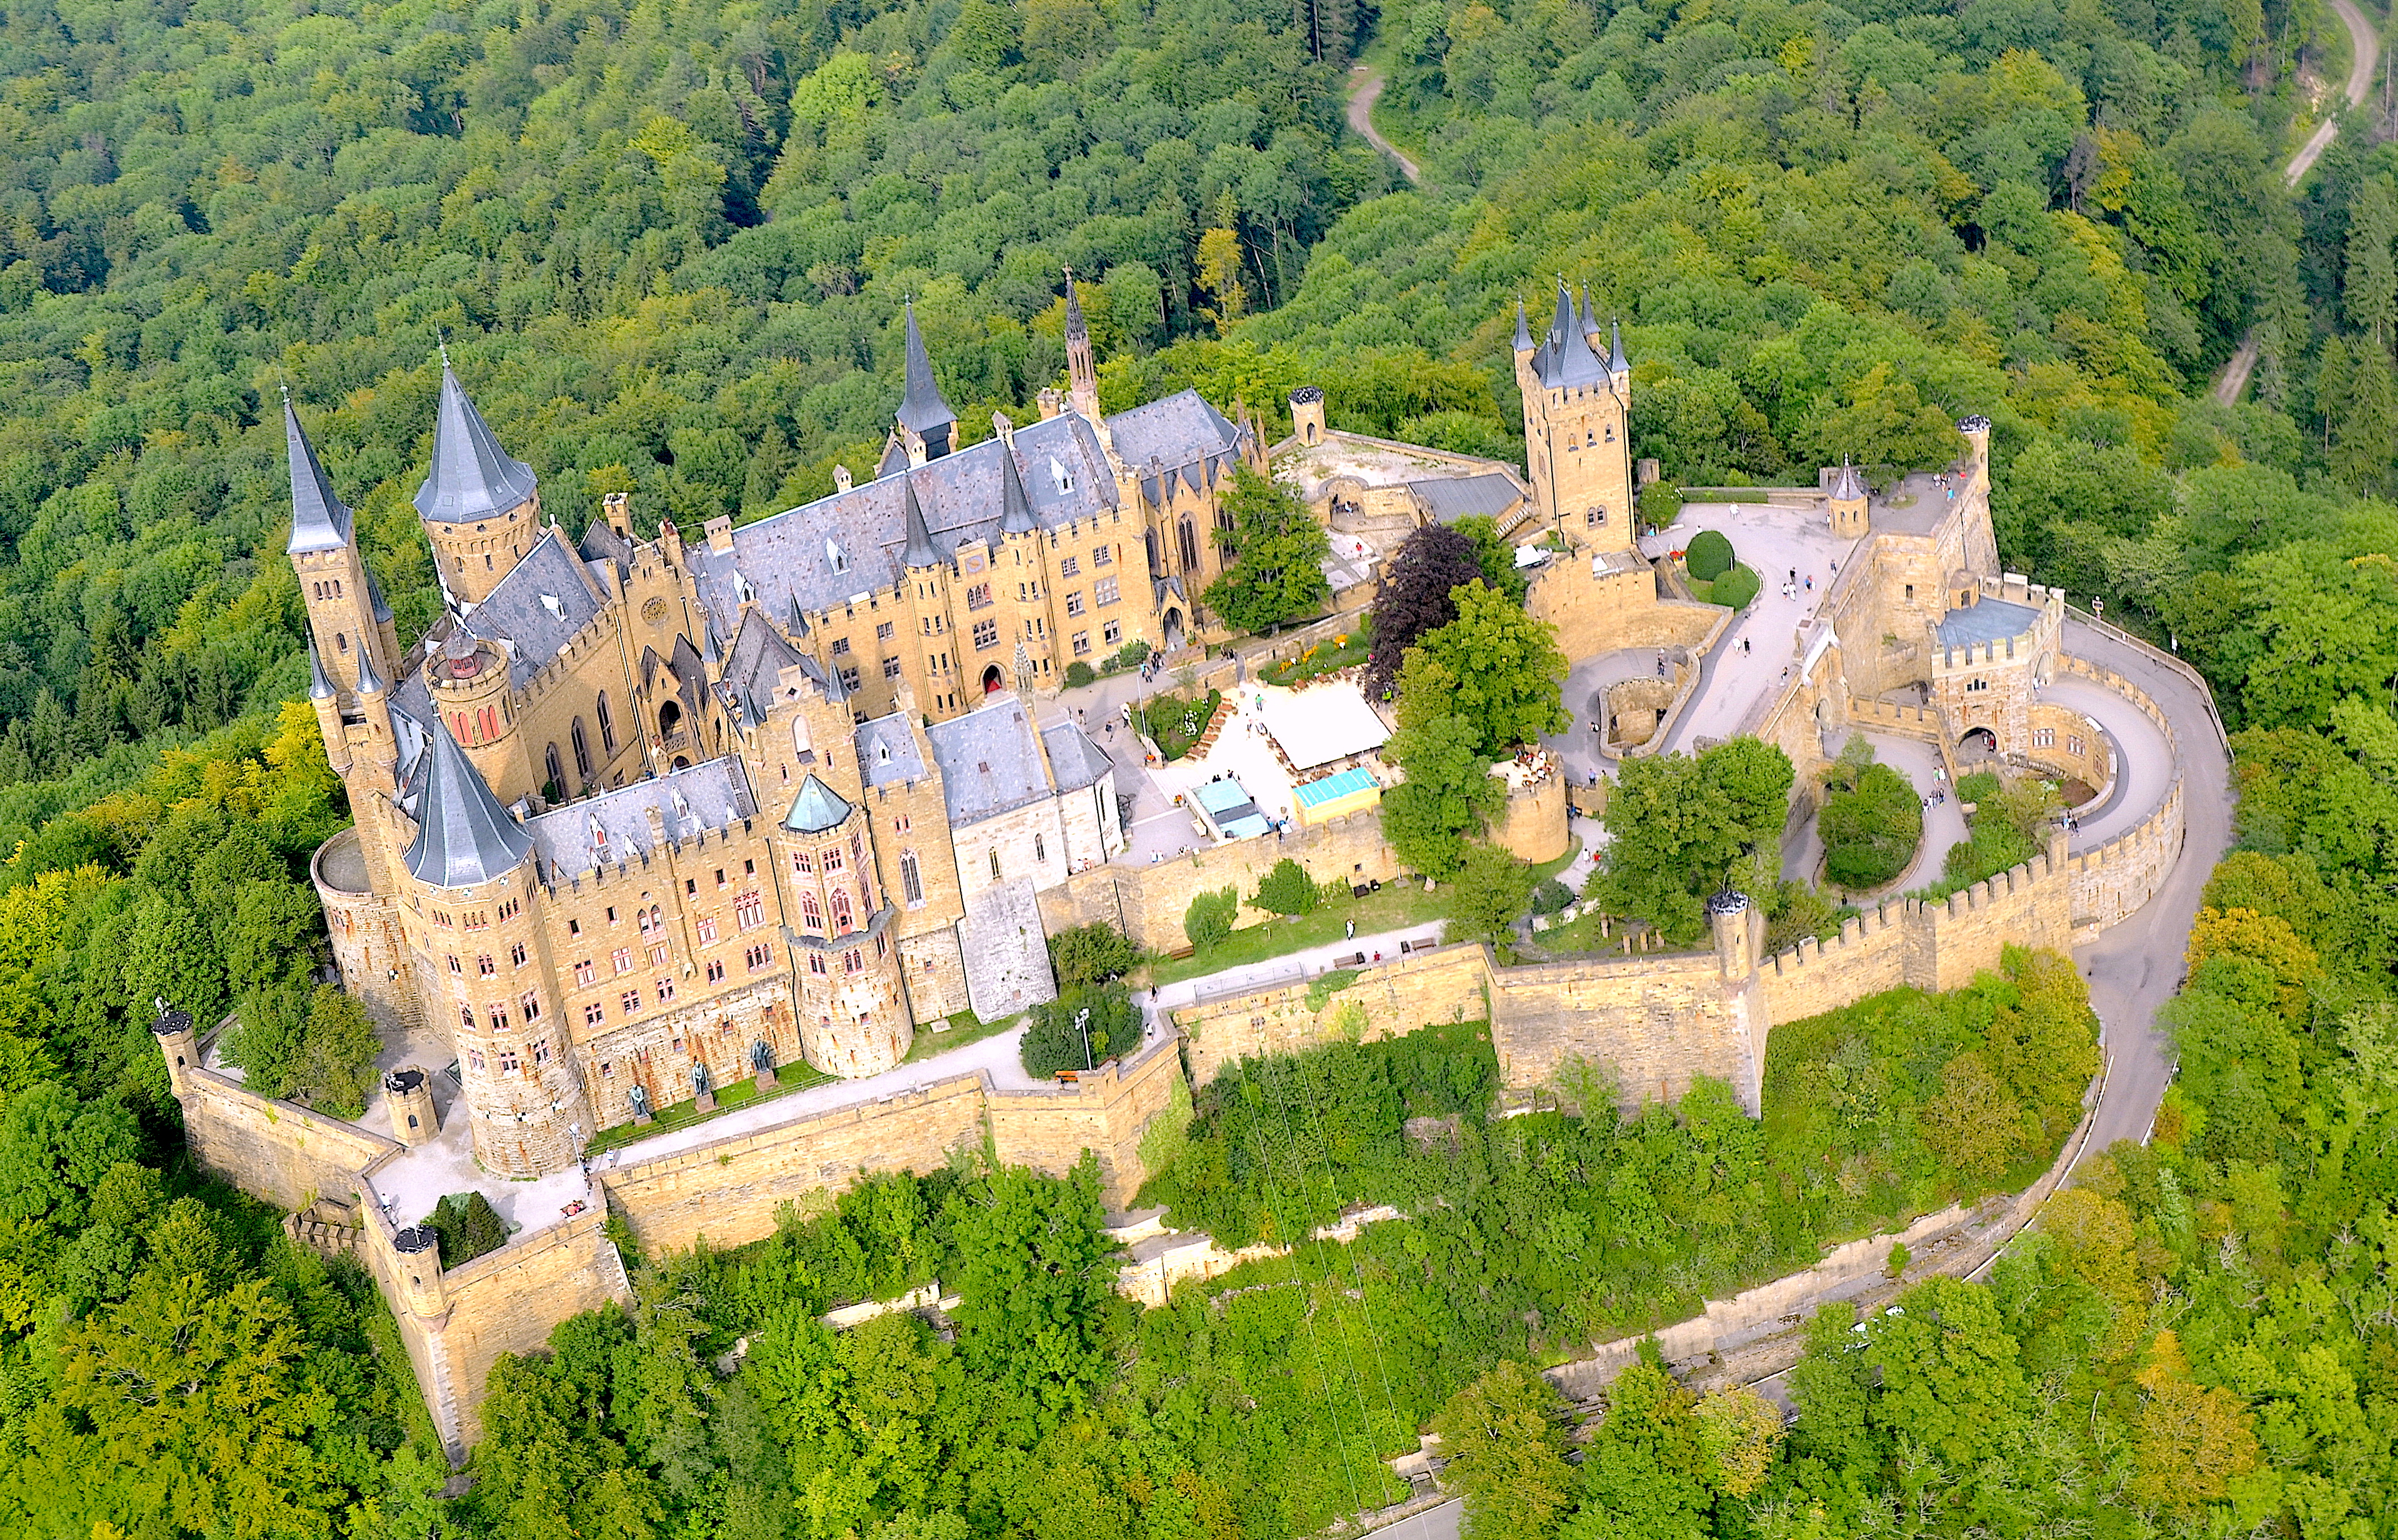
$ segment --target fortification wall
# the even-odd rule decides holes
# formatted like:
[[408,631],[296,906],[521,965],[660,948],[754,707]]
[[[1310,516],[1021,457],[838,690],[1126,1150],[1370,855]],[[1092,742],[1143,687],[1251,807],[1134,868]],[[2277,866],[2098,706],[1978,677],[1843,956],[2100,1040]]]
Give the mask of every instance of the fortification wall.
[[1623,1104],[1679,1098],[1698,1074],[1718,1078],[1731,1085],[1753,1112],[1757,1103],[1757,1073],[1766,1023],[1757,1018],[1749,980],[1725,981],[1714,951],[1493,969],[1491,993],[1492,1043],[1502,1082],[1515,1088],[1552,1083],[1573,1060],[1611,1070]]
[[1108,1204],[1118,1210],[1126,1208],[1149,1174],[1139,1151],[1153,1119],[1178,1107],[1187,1114],[1189,1101],[1173,1037],[1163,1034],[1149,1042],[1129,1062],[1103,1064],[1068,1086],[1030,1090],[988,1089],[986,1110],[991,1152],[999,1161],[1060,1174],[1071,1169],[1086,1148],[1096,1155]]
[[1114,862],[1082,871],[1039,893],[1040,914],[1045,933],[1102,920],[1117,926],[1138,944],[1157,951],[1176,951],[1189,944],[1181,925],[1190,903],[1200,892],[1236,887],[1245,900],[1236,925],[1258,924],[1270,917],[1246,904],[1265,872],[1284,858],[1295,859],[1318,882],[1394,881],[1399,871],[1381,831],[1379,810],[1368,808],[1277,837],[1263,836],[1208,847],[1149,866]]
[[1539,865],[1565,855],[1569,840],[1564,776],[1551,760],[1549,768],[1509,792],[1502,817],[1492,833],[1492,843],[1522,860]]
[[1324,998],[1320,1006],[1310,1007],[1307,981],[1203,998],[1170,1013],[1184,1038],[1184,1053],[1192,1084],[1205,1087],[1225,1067],[1244,1058],[1295,1052],[1342,1037],[1367,1041],[1408,1033],[1427,1024],[1481,1019],[1489,1014],[1487,989],[1491,971],[1488,952],[1478,947],[1457,947],[1408,955],[1360,970],[1356,982]]
[[176,1095],[183,1112],[187,1144],[197,1166],[245,1192],[289,1211],[303,1209],[320,1196],[347,1202],[357,1195],[360,1174],[373,1162],[403,1148],[394,1141],[287,1101],[263,1097],[230,1076],[195,1066],[180,1071]]
[[1716,606],[1684,600],[1660,599],[1656,573],[1644,562],[1620,566],[1577,552],[1551,561],[1535,573],[1525,602],[1528,613],[1556,627],[1558,644],[1569,657],[1581,658],[1620,647],[1697,646],[1719,618],[1730,613]]

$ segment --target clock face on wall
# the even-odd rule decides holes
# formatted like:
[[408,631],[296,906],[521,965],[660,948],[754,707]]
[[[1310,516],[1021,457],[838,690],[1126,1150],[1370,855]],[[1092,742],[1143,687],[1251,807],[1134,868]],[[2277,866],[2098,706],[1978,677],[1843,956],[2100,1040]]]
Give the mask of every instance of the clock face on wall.
[[986,571],[988,564],[988,549],[979,543],[960,547],[958,557],[962,574],[968,575],[977,575]]
[[664,598],[653,597],[644,603],[640,611],[641,620],[653,626],[666,619],[669,608]]

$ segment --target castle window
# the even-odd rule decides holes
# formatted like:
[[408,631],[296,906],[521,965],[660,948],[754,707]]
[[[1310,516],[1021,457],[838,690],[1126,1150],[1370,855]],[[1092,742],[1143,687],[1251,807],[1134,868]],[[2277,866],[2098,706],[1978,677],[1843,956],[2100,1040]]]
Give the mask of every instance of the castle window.
[[1062,558],[1058,570],[1058,576],[1071,578],[1079,574],[1079,558],[1071,555]]
[[1095,603],[1102,607],[1111,605],[1119,601],[1119,588],[1117,580],[1113,576],[1098,579],[1094,586]]
[[718,939],[718,922],[713,914],[701,917],[696,925],[699,943],[703,945],[713,944]]
[[1086,630],[1073,633],[1071,640],[1072,651],[1075,656],[1087,656],[1091,651],[1090,633]]
[[848,560],[845,552],[836,541],[828,538],[826,544],[827,559],[830,571],[835,574],[845,573],[848,569]]
[[716,885],[720,889],[725,885],[727,880],[724,869],[715,869],[715,879]]
[[710,960],[706,966],[706,979],[711,984],[722,981],[725,974],[724,965],[721,960]]
[[834,925],[837,930],[844,933],[854,928],[853,910],[848,892],[842,888],[834,888],[830,894],[830,905]]
[[601,1078],[613,1078],[613,1060],[601,1060],[599,1066],[599,1073]]
[[571,742],[578,776],[587,780],[591,773],[591,764],[583,721],[579,716],[572,720],[570,733]]
[[469,1048],[467,1057],[470,1066],[475,1072],[483,1072],[486,1068],[486,1060],[479,1049]]
[[893,622],[883,622],[878,625],[876,635],[879,642],[888,642],[893,640],[896,633],[896,628]]
[[1001,858],[996,847],[991,847],[988,853],[988,863],[991,880],[995,882],[1000,880],[1002,875]]
[[889,950],[889,941],[887,934],[876,936],[875,942],[878,957],[887,957]]
[[910,907],[923,903],[924,898],[918,859],[913,850],[902,853],[900,860],[900,871],[905,900]]
[[348,643],[345,632],[337,632],[337,651],[344,655],[348,650]]
[[902,670],[901,660],[896,656],[888,656],[882,659],[882,667],[883,679],[892,680],[898,678]]
[[478,711],[478,742],[497,737],[500,732],[500,721],[497,708],[486,706]]
[[512,898],[500,903],[496,912],[498,919],[505,921],[514,917],[520,912],[521,900]]
[[861,871],[864,868],[864,857],[862,834],[854,831],[850,838],[849,850],[852,861]]
[[509,1030],[510,1020],[504,1005],[492,1004],[486,1006],[492,1031],[495,1033],[504,1033]]
[[997,645],[998,632],[996,622],[991,619],[975,622],[972,634],[974,645],[977,651],[987,650]]
[[596,698],[596,713],[600,731],[603,751],[613,757],[617,748],[613,722],[606,693],[600,692]]
[[809,956],[810,972],[815,975],[822,976],[828,972],[824,953],[817,952],[810,952]]
[[772,959],[771,948],[766,945],[761,944],[748,948],[745,952],[745,961],[749,971],[756,972],[768,966]]
[[1987,680],[1983,678],[1974,678],[1967,682],[1965,689],[1970,693],[1976,693],[1987,692],[1990,687]]
[[520,967],[525,966],[529,959],[528,948],[520,942],[512,946],[510,955],[513,967]]
[[[600,1026],[604,1020],[604,1005],[595,1002],[585,1005],[584,1013],[585,1023],[587,1028]],[[602,1074],[611,1073],[609,1067],[603,1062]]]
[[574,978],[578,987],[589,987],[596,984],[596,967],[593,962],[587,959],[574,964]]
[[1114,646],[1122,640],[1122,625],[1121,621],[1110,620],[1103,626],[1102,634],[1103,644]]
[[521,1067],[519,1055],[514,1049],[500,1051],[497,1056],[498,1067],[502,1073],[512,1074],[519,1073]]
[[460,960],[454,953],[448,957],[449,970],[452,975],[463,975],[463,969]]
[[839,846],[826,847],[821,854],[821,867],[823,871],[829,874],[842,871],[846,868],[843,854]]
[[843,953],[844,973],[855,974],[860,972],[863,967],[862,952],[857,949],[851,949]]
[[850,651],[850,642],[848,638],[841,637],[834,640],[830,646],[830,654],[836,656],[847,655]]
[[486,978],[494,977],[497,971],[495,959],[491,954],[480,954],[477,960],[477,971],[478,976]]
[[669,952],[667,947],[662,943],[648,948],[647,956],[650,966],[667,966]]
[[1071,616],[1080,615],[1084,613],[1084,603],[1083,591],[1077,589],[1067,596],[1064,606],[1065,614]]
[[1192,572],[1198,569],[1200,561],[1195,527],[1192,520],[1186,516],[1178,524],[1178,537],[1182,567],[1185,572]]
[[1904,597],[1906,601],[1913,602],[1915,591],[1913,584],[1906,584],[1904,588]]
[[977,610],[988,607],[992,603],[991,588],[988,582],[969,586],[966,591],[967,606],[969,610]]
[[759,893],[752,891],[739,896],[735,902],[735,916],[738,928],[748,930],[763,924],[765,919],[762,899]]
[[671,1003],[676,998],[676,988],[674,980],[669,977],[660,977],[654,982],[657,1001],[662,1006]]
[[532,1057],[536,1066],[546,1065],[551,1058],[549,1043],[545,1039],[535,1043],[532,1047]]
[[2034,748],[2054,748],[2055,743],[2055,734],[2054,728],[2041,728],[2034,730],[2032,736]]
[[630,1016],[638,1014],[641,1007],[642,998],[639,990],[624,991],[620,998],[620,1003],[624,1015]]
[[854,693],[860,687],[861,674],[858,668],[852,666],[840,669],[839,675],[842,688],[846,692]]
[[1112,561],[1111,547],[1104,544],[1091,548],[1091,563],[1095,568],[1110,565]]
[[471,1006],[461,1005],[460,1009],[461,1022],[463,1027],[472,1031],[475,1025],[475,1020]]
[[820,931],[822,927],[822,915],[820,907],[815,893],[802,893],[801,905],[803,927],[812,931]]
[[[814,871],[814,858],[810,852],[802,850],[793,852],[793,865],[797,871],[805,874],[812,874]],[[720,886],[721,884],[721,875],[720,871]]]
[[2080,755],[2084,752],[2085,745],[2083,739],[2078,736],[2068,736],[2068,751],[2074,755]]
[[628,948],[616,948],[612,954],[613,972],[619,975],[631,970],[633,964],[632,953]]

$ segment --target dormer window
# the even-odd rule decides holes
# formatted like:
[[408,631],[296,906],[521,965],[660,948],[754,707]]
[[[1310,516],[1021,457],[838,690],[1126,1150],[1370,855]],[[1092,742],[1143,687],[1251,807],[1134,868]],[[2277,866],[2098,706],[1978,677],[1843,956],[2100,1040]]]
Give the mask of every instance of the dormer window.
[[842,574],[848,571],[848,560],[845,552],[837,542],[829,536],[826,542],[827,560],[830,571],[835,574]]
[[1058,491],[1062,494],[1071,493],[1072,489],[1072,481],[1070,474],[1060,462],[1053,458],[1048,463]]

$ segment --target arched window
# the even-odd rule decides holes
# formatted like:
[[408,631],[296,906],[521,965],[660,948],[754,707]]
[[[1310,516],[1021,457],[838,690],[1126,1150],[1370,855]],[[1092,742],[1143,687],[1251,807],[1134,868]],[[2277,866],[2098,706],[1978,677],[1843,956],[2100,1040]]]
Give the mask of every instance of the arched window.
[[349,647],[345,632],[337,632],[337,651],[345,655]]
[[1193,572],[1199,568],[1200,562],[1195,527],[1192,520],[1186,516],[1179,522],[1178,531],[1182,566],[1185,572]]
[[900,871],[905,899],[910,905],[922,903],[924,897],[917,857],[912,850],[902,853],[900,860]]
[[570,733],[571,744],[579,777],[587,780],[591,774],[592,769],[584,723],[579,716],[572,720]]
[[605,691],[597,696],[596,711],[600,732],[603,752],[612,758],[617,750],[612,712]]
[[803,924],[806,928],[813,931],[821,931],[823,925],[821,909],[814,893],[808,892],[802,895],[801,903]]
[[1157,538],[1155,530],[1144,531],[1144,539],[1149,567],[1153,576],[1161,574],[1161,567]]
[[564,792],[566,785],[559,749],[554,741],[546,745],[545,751],[545,767],[548,783],[561,796]]
[[846,932],[854,927],[853,910],[847,890],[841,888],[833,888],[829,896],[832,917],[836,930]]

